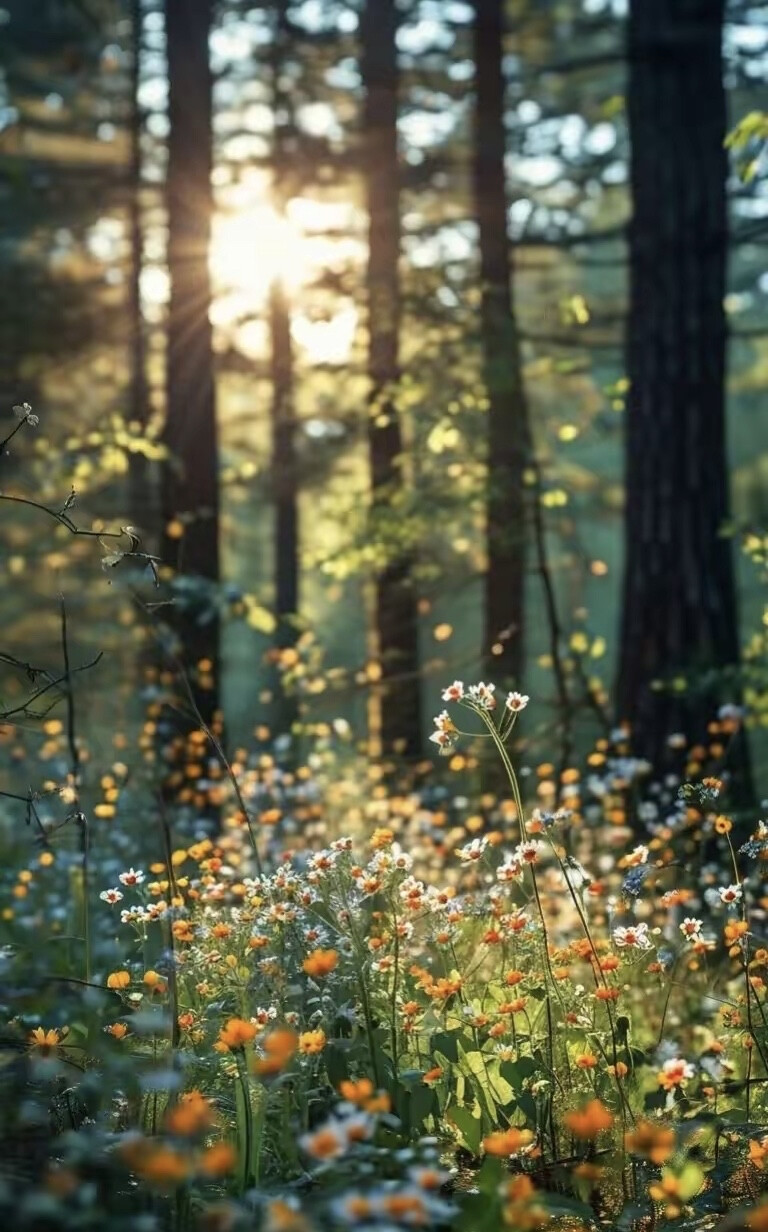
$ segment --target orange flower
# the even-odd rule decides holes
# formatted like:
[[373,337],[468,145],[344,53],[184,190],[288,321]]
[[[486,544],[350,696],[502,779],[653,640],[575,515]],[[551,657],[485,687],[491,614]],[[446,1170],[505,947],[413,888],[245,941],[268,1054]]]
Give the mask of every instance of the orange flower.
[[575,1137],[582,1140],[593,1140],[602,1132],[611,1128],[614,1122],[614,1116],[599,1099],[592,1099],[580,1109],[570,1111],[565,1113],[565,1122]]
[[751,1232],[768,1232],[768,1201],[765,1201],[751,1211],[746,1217],[745,1223]]
[[105,1031],[117,1039],[124,1039],[128,1032],[128,1027],[126,1023],[118,1022],[105,1027]]
[[363,1078],[358,1081],[345,1080],[340,1083],[339,1092],[344,1099],[348,1102],[358,1104],[362,1106],[373,1094],[374,1087],[370,1079]]
[[595,991],[595,998],[605,1002],[618,1000],[620,993],[618,988],[610,986],[600,986]]
[[107,978],[107,988],[118,990],[128,987],[131,982],[131,977],[130,972],[123,970],[110,973]]
[[298,1036],[292,1029],[285,1027],[277,1027],[266,1035],[263,1042],[264,1056],[255,1060],[253,1064],[253,1070],[263,1077],[279,1073],[286,1067],[297,1050],[298,1044]]
[[58,1047],[61,1042],[62,1036],[56,1029],[49,1029],[47,1030],[42,1027],[37,1027],[31,1031],[28,1038],[30,1049],[44,1056],[48,1056]]
[[510,970],[505,977],[505,984],[509,987],[513,987],[522,982],[524,978],[524,973],[518,970]]
[[220,1051],[228,1051],[241,1049],[254,1038],[257,1032],[257,1027],[250,1022],[239,1018],[232,1018],[220,1029],[218,1041],[215,1047]]
[[626,1077],[628,1071],[628,1067],[623,1061],[617,1061],[615,1065],[613,1064],[608,1065],[608,1071],[611,1075],[620,1079]]
[[434,1067],[425,1073],[422,1078],[422,1082],[428,1085],[439,1080],[443,1077],[443,1069],[440,1067]]
[[299,1037],[298,1042],[298,1048],[299,1052],[305,1055],[313,1055],[322,1052],[326,1043],[326,1036],[322,1028],[301,1033]]
[[207,1148],[200,1157],[198,1163],[198,1172],[210,1177],[222,1177],[234,1170],[237,1160],[237,1151],[231,1142],[221,1141]]
[[714,827],[715,831],[719,834],[724,835],[728,834],[732,830],[733,822],[723,814],[715,818]]
[[588,1053],[577,1054],[575,1061],[576,1066],[581,1069],[594,1069],[597,1065],[597,1058],[594,1054]]
[[183,1136],[193,1136],[211,1127],[214,1122],[214,1111],[211,1102],[197,1090],[193,1090],[182,1095],[178,1103],[168,1110],[165,1120],[166,1127],[169,1132]]
[[740,920],[728,922],[725,926],[724,931],[724,938],[727,944],[733,945],[743,936],[748,932],[748,925],[746,921]]
[[502,1003],[498,1008],[500,1014],[515,1014],[524,1011],[527,1001],[525,997],[520,997],[508,1002]]
[[327,975],[335,969],[338,964],[339,958],[338,952],[334,949],[316,949],[302,963],[304,972],[313,977],[322,977]]
[[681,1195],[680,1179],[673,1174],[665,1171],[659,1182],[649,1185],[648,1190],[649,1196],[656,1202],[663,1205],[665,1215],[671,1219],[676,1218],[681,1214],[684,1204]]
[[522,1130],[511,1126],[508,1130],[492,1133],[483,1139],[483,1147],[489,1155],[504,1157],[517,1154],[532,1142],[534,1136],[530,1130]]
[[148,1183],[163,1189],[178,1187],[187,1179],[191,1170],[190,1161],[176,1150],[167,1146],[145,1138],[139,1138],[125,1141],[120,1149],[120,1154],[129,1169]]

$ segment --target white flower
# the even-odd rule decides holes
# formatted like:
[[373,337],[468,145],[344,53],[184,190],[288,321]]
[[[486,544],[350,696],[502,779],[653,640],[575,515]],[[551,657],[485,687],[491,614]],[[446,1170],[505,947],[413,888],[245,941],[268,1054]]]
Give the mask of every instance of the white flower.
[[663,1063],[661,1072],[668,1080],[662,1085],[669,1086],[680,1085],[687,1080],[693,1078],[695,1071],[693,1066],[688,1062],[681,1058],[672,1058]]
[[742,896],[742,887],[738,884],[732,884],[725,887],[719,887],[718,892],[721,902],[725,904],[732,904],[741,900]]
[[541,852],[545,849],[545,845],[541,842],[536,840],[528,840],[518,845],[513,854],[513,859],[520,864],[533,864],[537,863]]
[[24,402],[24,404],[13,406],[13,412],[17,419],[24,421],[31,427],[36,427],[39,423],[39,417],[32,413],[32,409],[30,403]]
[[118,878],[121,884],[128,886],[133,886],[140,885],[145,879],[145,873],[141,870],[134,870],[132,866],[128,871],[121,873]]
[[111,888],[101,892],[99,896],[101,900],[111,904],[114,904],[122,900],[124,896],[121,891],[116,888]]
[[478,684],[470,686],[468,692],[469,699],[482,709],[491,710],[495,708],[496,704],[496,700],[494,696],[495,688],[495,684],[486,684],[480,681]]
[[443,711],[433,719],[436,729],[429,737],[430,741],[436,743],[442,753],[450,752],[457,740],[458,734],[454,724],[447,711]]
[[447,701],[458,701],[462,699],[464,695],[464,689],[463,682],[456,680],[442,691],[442,700]]
[[651,948],[652,943],[648,934],[648,926],[645,922],[640,924],[616,928],[613,932],[613,942],[619,948],[633,948],[646,949]]
[[475,862],[481,859],[488,846],[489,842],[487,835],[481,837],[472,839],[469,843],[456,850],[455,854],[460,858],[461,862],[467,864]]
[[521,693],[514,691],[508,694],[506,701],[506,708],[513,713],[517,713],[521,711],[527,706],[530,699],[528,695],[519,694]]
[[685,938],[693,942],[697,941],[700,938],[703,926],[703,921],[693,917],[687,917],[680,923],[679,928]]
[[647,863],[649,856],[649,848],[644,845],[639,845],[634,848],[625,859],[626,866],[633,867]]
[[508,857],[498,868],[496,874],[497,880],[504,882],[515,880],[522,876],[523,868],[521,863],[511,857]]

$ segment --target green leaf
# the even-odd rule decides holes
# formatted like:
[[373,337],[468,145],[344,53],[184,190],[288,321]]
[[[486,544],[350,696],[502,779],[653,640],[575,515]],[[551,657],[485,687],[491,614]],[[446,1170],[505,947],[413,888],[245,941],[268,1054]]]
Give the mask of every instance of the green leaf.
[[475,1115],[471,1109],[454,1105],[448,1109],[446,1115],[449,1120],[453,1122],[461,1135],[465,1146],[475,1155],[479,1153],[482,1137],[482,1123],[481,1118]]

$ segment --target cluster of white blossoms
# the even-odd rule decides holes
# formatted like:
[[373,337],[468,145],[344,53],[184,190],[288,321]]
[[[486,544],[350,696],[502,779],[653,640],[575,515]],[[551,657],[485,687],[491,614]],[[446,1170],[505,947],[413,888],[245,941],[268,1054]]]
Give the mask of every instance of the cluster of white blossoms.
[[[442,700],[446,702],[455,702],[462,703],[476,711],[491,712],[497,708],[496,685],[482,681],[465,687],[462,681],[456,680],[442,690]],[[447,710],[443,711],[433,719],[435,728],[429,739],[439,746],[441,753],[450,752],[455,745],[459,733]],[[513,690],[508,695],[505,702],[505,709],[512,719],[528,705],[529,696]]]

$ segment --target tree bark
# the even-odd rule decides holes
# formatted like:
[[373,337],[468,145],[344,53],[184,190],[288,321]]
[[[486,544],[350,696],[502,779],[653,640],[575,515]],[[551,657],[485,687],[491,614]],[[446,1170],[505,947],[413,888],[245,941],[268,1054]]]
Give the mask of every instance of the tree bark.
[[[400,253],[399,165],[397,139],[398,75],[396,40],[398,16],[394,0],[366,0],[361,22],[363,82],[364,86],[363,149],[369,222],[369,250],[367,276],[370,398],[368,432],[374,529],[378,513],[391,517],[391,506],[403,497],[404,485],[402,466],[403,444],[395,392],[399,378],[399,338],[401,307],[398,266]],[[398,751],[407,756],[418,756],[423,746],[419,670],[417,599],[413,581],[413,555],[407,547],[392,550],[387,564],[378,571],[375,581],[375,623],[381,678],[380,739],[384,753]]]
[[[634,212],[629,230],[630,300],[627,341],[627,375],[625,567],[617,696],[619,718],[631,722],[635,750],[663,769],[667,736],[681,729],[696,741],[704,735],[721,696],[717,683],[704,681],[704,673],[735,666],[740,659],[731,543],[720,534],[729,510],[724,399],[726,330],[723,302],[726,288],[727,221],[726,206],[726,106],[720,53],[725,0],[632,0],[628,30],[628,108]],[[687,682],[684,692],[674,688],[674,677]]]
[[175,624],[182,641],[185,661],[193,665],[210,660],[212,672],[203,671],[196,698],[207,722],[212,718],[217,702],[219,624],[212,601],[212,585],[219,581],[219,523],[218,448],[211,323],[209,317],[211,290],[208,262],[212,206],[212,78],[209,60],[209,39],[212,15],[212,0],[165,0],[170,127],[168,142],[167,195],[170,292],[167,332],[167,398],[165,440],[171,459],[165,470],[163,508],[166,525],[180,518],[185,523],[183,538],[166,537],[164,559],[200,583],[199,599],[186,591],[177,598]]
[[476,94],[473,175],[474,200],[479,236],[481,288],[480,322],[484,380],[488,405],[487,569],[485,579],[485,610],[483,654],[487,674],[494,678],[500,671],[517,685],[522,677],[524,651],[524,613],[526,558],[526,512],[524,474],[530,450],[530,431],[514,307],[507,221],[507,195],[505,169],[506,137],[504,119],[503,39],[503,0],[475,0],[474,43]]

